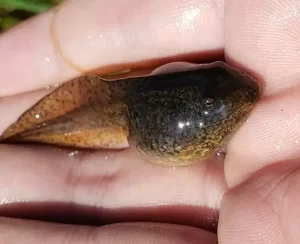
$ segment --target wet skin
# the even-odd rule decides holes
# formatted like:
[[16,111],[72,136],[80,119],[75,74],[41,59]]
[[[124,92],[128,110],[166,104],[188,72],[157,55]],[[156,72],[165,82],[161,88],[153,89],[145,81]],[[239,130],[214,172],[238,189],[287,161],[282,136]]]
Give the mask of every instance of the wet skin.
[[196,162],[213,154],[216,150],[225,145],[229,138],[244,122],[260,94],[260,88],[253,78],[243,72],[232,68],[219,62],[208,67],[165,74],[159,74],[145,77],[129,78],[112,81],[106,81],[97,76],[87,76],[76,79],[62,86],[39,102],[21,116],[17,122],[8,128],[2,136],[2,141],[6,143],[43,143],[78,148],[101,149],[120,149],[135,145],[151,162],[163,165],[187,165]]

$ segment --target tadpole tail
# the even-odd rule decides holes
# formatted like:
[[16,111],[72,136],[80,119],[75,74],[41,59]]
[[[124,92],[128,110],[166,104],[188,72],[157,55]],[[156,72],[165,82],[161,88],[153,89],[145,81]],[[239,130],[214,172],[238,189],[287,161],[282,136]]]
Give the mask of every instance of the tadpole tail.
[[82,148],[121,148],[128,147],[128,143],[127,139],[128,133],[128,127],[123,105],[120,101],[117,101],[110,86],[110,82],[102,80],[99,76],[87,75],[70,81],[57,88],[55,91],[43,98],[19,117],[17,121],[10,126],[3,134],[0,138],[0,142],[9,143],[43,143]]

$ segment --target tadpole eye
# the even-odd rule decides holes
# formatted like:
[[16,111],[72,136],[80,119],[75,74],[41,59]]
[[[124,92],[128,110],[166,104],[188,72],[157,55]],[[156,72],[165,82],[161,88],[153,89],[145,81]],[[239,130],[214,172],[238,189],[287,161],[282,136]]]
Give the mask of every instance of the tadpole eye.
[[204,102],[204,105],[208,108],[212,107],[215,103],[217,101],[213,98],[205,98],[203,104]]

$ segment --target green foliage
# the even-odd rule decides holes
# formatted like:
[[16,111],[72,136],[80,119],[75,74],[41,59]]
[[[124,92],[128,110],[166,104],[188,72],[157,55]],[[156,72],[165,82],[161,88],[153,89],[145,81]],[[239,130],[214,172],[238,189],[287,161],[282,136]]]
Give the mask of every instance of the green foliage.
[[62,2],[64,0],[0,0],[0,32],[8,29],[17,24],[21,21],[26,19],[36,14],[39,14],[58,4]]

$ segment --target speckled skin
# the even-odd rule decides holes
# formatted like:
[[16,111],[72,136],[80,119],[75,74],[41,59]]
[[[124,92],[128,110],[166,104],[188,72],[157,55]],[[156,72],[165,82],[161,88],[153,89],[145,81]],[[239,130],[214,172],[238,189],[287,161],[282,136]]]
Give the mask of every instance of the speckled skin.
[[155,159],[156,163],[175,165],[186,164],[209,155],[226,142],[228,138],[244,121],[259,96],[259,87],[253,79],[232,69],[221,67],[163,75],[151,77],[132,79],[122,83],[124,94],[123,98],[128,108],[129,114],[131,141],[135,144],[145,153]]
[[[20,134],[28,130],[34,129],[47,122],[54,120],[79,108],[80,108],[86,104],[105,104],[108,99],[107,96],[108,91],[101,81],[100,77],[90,76],[83,76],[85,77],[80,77],[64,84],[42,99],[19,117],[17,121],[13,124],[1,135],[0,140],[2,141]],[[40,117],[36,118],[37,113]]]
[[[119,148],[126,147],[127,143],[137,146],[152,162],[164,165],[185,165],[195,162],[200,158],[207,157],[226,142],[245,120],[251,109],[259,97],[260,89],[256,82],[246,74],[226,66],[215,65],[209,68],[176,73],[111,81],[104,81],[96,76],[87,76],[72,81],[64,85],[43,99],[25,113],[4,133],[0,139],[5,142],[28,142],[43,143],[80,148]],[[40,115],[38,120],[33,118],[36,113]]]

